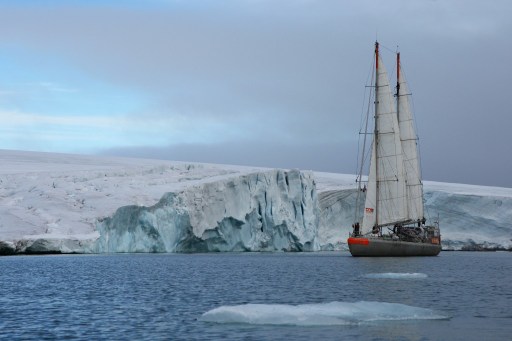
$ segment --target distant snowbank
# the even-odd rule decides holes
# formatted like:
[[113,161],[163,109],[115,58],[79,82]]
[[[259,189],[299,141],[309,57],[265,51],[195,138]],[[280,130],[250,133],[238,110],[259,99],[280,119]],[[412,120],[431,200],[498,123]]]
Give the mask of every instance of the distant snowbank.
[[[512,198],[512,188],[486,186],[452,183],[446,183],[430,181],[423,181],[425,191],[440,191],[452,194],[501,197]],[[349,174],[340,174],[334,173],[314,172],[318,183],[317,187],[319,191],[338,190],[353,189],[357,188],[357,183],[355,182],[356,176]]]
[[441,191],[453,194],[469,195],[482,196],[486,196],[501,197],[512,198],[512,188],[497,187],[487,186],[482,186],[461,184],[451,183],[443,183],[437,182],[425,181],[425,189],[431,191]]
[[[354,175],[278,170],[250,167],[152,160],[13,151],[0,150],[0,253],[25,252],[29,253],[52,252],[137,252],[265,250],[335,250],[346,249],[346,240],[353,220],[356,192]],[[427,212],[434,218],[439,214],[444,249],[512,249],[512,189],[504,188],[425,182],[425,200]]]

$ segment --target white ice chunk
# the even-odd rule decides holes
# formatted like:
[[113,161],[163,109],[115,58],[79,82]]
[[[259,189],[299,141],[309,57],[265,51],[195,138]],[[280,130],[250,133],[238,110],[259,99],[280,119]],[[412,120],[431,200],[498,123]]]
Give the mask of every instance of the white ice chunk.
[[428,277],[426,274],[422,273],[372,273],[364,275],[365,278],[380,279],[423,279]]
[[222,306],[204,313],[201,317],[201,321],[220,323],[238,323],[272,325],[297,325],[308,326],[341,325],[362,324],[374,321],[421,320],[430,319],[446,319],[450,317],[429,309],[394,303],[363,301],[351,303],[345,302],[337,302],[295,305],[277,304],[248,304],[232,306]]

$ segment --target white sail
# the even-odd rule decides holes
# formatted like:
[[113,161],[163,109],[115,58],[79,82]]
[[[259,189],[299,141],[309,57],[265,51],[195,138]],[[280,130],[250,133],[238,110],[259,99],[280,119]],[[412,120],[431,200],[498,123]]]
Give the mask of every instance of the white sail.
[[[369,127],[371,119],[371,106],[366,112],[366,119],[363,123],[364,137],[357,181],[361,181],[368,155],[367,150],[367,136],[373,136],[370,152],[370,160],[368,181],[363,188],[359,182],[356,204],[356,215],[353,230],[347,241],[350,252],[353,256],[437,256],[441,250],[441,237],[438,223],[420,228],[416,227],[416,222],[424,222],[423,211],[422,188],[417,141],[408,95],[408,88],[401,71],[399,54],[397,54],[397,91],[392,93],[386,71],[379,54],[379,43],[375,42],[375,72],[371,78],[375,83],[369,99],[374,98],[374,129],[372,135]],[[366,195],[361,224],[361,198]]]
[[414,126],[412,114],[409,101],[409,91],[399,63],[399,54],[398,57],[398,84],[397,88],[398,117],[400,132],[400,138],[402,145],[406,182],[407,198],[407,208],[408,218],[415,221],[424,217],[423,206],[423,192],[417,145],[417,138]]
[[376,197],[376,156],[375,145],[376,144],[372,143],[371,154],[370,166],[366,191],[365,207],[361,230],[361,233],[364,234],[369,233],[375,225],[377,217],[375,209],[377,200]]
[[361,233],[367,233],[376,225],[388,225],[407,220],[406,185],[405,187],[404,169],[398,121],[393,98],[386,70],[377,52],[376,55],[377,60],[376,65],[375,104],[375,124],[374,139],[372,147],[372,153]]

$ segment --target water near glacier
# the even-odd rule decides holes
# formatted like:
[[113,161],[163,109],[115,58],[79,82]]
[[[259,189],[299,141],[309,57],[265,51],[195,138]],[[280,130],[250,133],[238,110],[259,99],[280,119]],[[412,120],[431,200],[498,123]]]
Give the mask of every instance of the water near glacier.
[[508,340],[512,332],[512,252],[443,252],[437,257],[415,258],[353,258],[344,253],[242,253],[19,256],[0,257],[0,340],[32,340],[59,339],[82,340],[180,340],[252,340],[301,340],[324,339],[377,340]]

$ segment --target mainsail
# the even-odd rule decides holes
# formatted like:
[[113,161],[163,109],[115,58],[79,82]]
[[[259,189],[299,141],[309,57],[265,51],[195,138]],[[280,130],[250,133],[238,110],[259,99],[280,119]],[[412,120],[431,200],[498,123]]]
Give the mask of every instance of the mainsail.
[[412,114],[409,101],[409,91],[401,69],[400,58],[400,54],[397,54],[397,91],[396,95],[397,103],[397,111],[400,133],[400,139],[402,144],[404,168],[406,177],[407,201],[407,209],[408,219],[415,221],[423,219],[424,215],[423,208],[423,192],[418,154],[417,149],[417,137],[415,132]]
[[372,231],[375,227],[388,225],[408,221],[405,174],[401,138],[398,120],[393,97],[386,70],[379,55],[377,42],[375,48],[375,64],[376,68],[375,87],[375,122],[374,139],[372,145],[372,152],[362,227],[362,234]]

